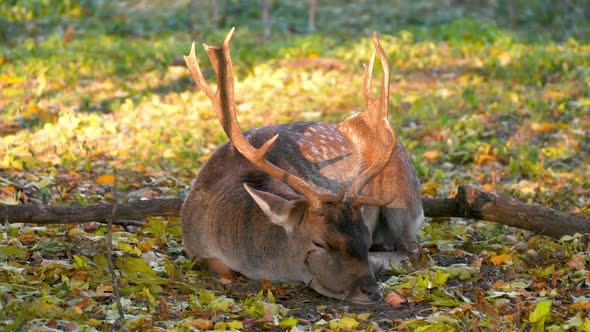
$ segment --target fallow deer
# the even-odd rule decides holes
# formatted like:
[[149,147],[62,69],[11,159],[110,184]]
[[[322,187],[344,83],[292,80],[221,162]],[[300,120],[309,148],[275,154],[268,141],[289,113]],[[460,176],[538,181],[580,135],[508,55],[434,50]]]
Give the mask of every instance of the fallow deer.
[[[298,122],[259,128],[242,133],[237,120],[234,96],[234,78],[229,46],[234,29],[226,37],[221,48],[204,45],[216,75],[217,89],[213,89],[204,78],[195,55],[194,42],[189,56],[184,57],[192,77],[210,99],[222,126],[230,141],[219,148],[204,166],[195,180],[181,210],[183,242],[189,256],[207,261],[211,269],[218,273],[239,272],[252,279],[265,278],[273,281],[306,283],[323,295],[359,303],[369,303],[380,300],[381,296],[373,271],[414,251],[417,246],[416,235],[423,218],[418,180],[405,150],[387,121],[389,94],[389,70],[386,55],[374,33],[373,38],[375,49],[368,66],[364,68],[364,84],[365,110],[337,125],[314,122]],[[380,96],[375,98],[372,91],[372,75],[375,53],[380,57],[384,73]],[[372,243],[387,251],[368,253]]]

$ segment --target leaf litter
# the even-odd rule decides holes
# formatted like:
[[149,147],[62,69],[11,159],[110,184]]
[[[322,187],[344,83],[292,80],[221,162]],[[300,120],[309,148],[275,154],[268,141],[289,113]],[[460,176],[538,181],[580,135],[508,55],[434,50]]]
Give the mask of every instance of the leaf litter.
[[[459,184],[474,185],[512,197],[589,218],[590,214],[590,140],[589,41],[571,31],[577,37],[560,40],[555,36],[533,40],[531,34],[489,23],[487,7],[475,8],[476,18],[455,18],[439,25],[408,25],[417,7],[399,8],[349,3],[322,7],[323,12],[348,11],[323,27],[322,33],[306,35],[282,31],[261,45],[256,29],[242,29],[236,45],[237,94],[242,124],[247,128],[299,120],[339,121],[361,108],[359,64],[370,54],[370,44],[355,26],[377,7],[388,22],[364,22],[379,33],[393,66],[391,122],[411,154],[422,183],[423,194],[440,197],[452,195]],[[100,2],[54,6],[48,1],[44,12],[30,13],[32,31],[21,30],[16,12],[10,12],[13,37],[0,47],[0,199],[3,204],[43,203],[63,206],[111,202],[115,171],[118,192],[129,199],[186,196],[191,179],[225,139],[204,95],[194,90],[179,60],[192,40],[182,2],[164,6],[160,2],[116,5]],[[127,330],[380,330],[572,330],[590,330],[590,249],[587,236],[575,235],[556,240],[500,225],[456,219],[432,219],[419,235],[433,266],[410,273],[389,273],[378,276],[386,301],[370,306],[358,306],[322,297],[309,290],[237,277],[220,282],[208,274],[205,268],[184,256],[178,218],[151,218],[139,229],[115,228],[115,264],[121,288]],[[106,259],[105,226],[91,224],[42,226],[18,224],[0,226],[0,329],[106,330],[118,316]],[[278,0],[276,20],[299,24],[282,7],[305,16],[304,7]],[[335,69],[283,64],[318,58],[339,61]],[[419,11],[431,19],[460,7],[438,8],[426,0]],[[218,40],[225,30],[207,28],[198,33],[198,41]],[[258,21],[256,16],[234,17],[242,27]],[[92,24],[107,13],[116,19],[100,25]],[[77,23],[75,27],[60,30],[60,22]],[[39,33],[45,18],[50,22],[46,34]],[[531,12],[543,9],[524,2]]]

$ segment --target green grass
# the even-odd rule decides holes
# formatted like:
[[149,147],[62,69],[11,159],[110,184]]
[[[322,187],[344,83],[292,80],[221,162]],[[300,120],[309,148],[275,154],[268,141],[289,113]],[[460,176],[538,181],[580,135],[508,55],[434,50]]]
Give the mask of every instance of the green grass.
[[[191,181],[214,150],[227,141],[205,95],[195,89],[182,60],[194,40],[218,45],[231,25],[238,27],[232,46],[240,124],[244,129],[299,120],[314,120],[336,123],[362,108],[361,65],[371,53],[370,33],[376,29],[392,66],[391,123],[410,153],[421,180],[423,194],[439,197],[453,195],[459,184],[473,185],[527,202],[590,218],[590,28],[582,1],[552,4],[544,1],[525,1],[516,3],[515,27],[511,30],[504,0],[494,5],[442,5],[437,1],[420,1],[412,3],[320,1],[318,33],[306,34],[306,2],[274,1],[272,21],[273,34],[264,40],[256,6],[244,1],[226,0],[227,14],[218,29],[208,18],[206,2],[195,1],[188,11],[189,1],[66,2],[45,0],[4,1],[0,9],[0,202],[43,202],[56,205],[73,205],[112,201],[111,185],[97,180],[102,175],[117,174],[120,199],[145,186],[155,189],[161,197],[185,197]],[[440,266],[384,281],[385,288],[395,290],[414,303],[426,303],[431,310],[395,322],[389,327],[469,329],[476,325],[485,330],[543,328],[533,315],[539,298],[553,301],[552,314],[542,315],[544,303],[537,309],[548,329],[566,325],[580,329],[590,301],[584,293],[589,288],[587,240],[576,237],[558,241],[493,224],[456,220],[429,223],[421,233],[421,242],[432,254],[460,258],[465,251],[475,255],[468,270]],[[106,329],[113,323],[114,307],[99,292],[109,293],[110,280],[104,264],[103,228],[16,225],[3,227],[4,236],[0,243],[0,325],[23,330],[55,324],[62,329],[71,321],[77,328]],[[220,328],[236,327],[251,316],[260,319],[268,309],[287,329],[297,311],[277,308],[268,293],[235,300],[183,255],[177,218],[155,218],[135,233],[117,232],[116,249],[140,260],[117,260],[126,291],[128,328],[184,329],[199,317]],[[300,58],[312,63],[317,58],[330,58],[338,65],[332,70],[292,65]],[[482,290],[486,303],[475,303],[474,293],[465,293],[470,282]],[[201,48],[197,53],[207,77],[213,74]],[[169,316],[161,315],[160,296],[171,306]],[[495,266],[492,258],[509,254],[510,259]],[[73,27],[73,40],[64,42],[66,28]],[[362,316],[351,315],[366,329],[370,325]],[[212,314],[219,308],[226,310],[225,317]],[[488,284],[474,282],[479,274]],[[136,273],[150,276],[141,282]],[[257,327],[273,327],[268,321]]]

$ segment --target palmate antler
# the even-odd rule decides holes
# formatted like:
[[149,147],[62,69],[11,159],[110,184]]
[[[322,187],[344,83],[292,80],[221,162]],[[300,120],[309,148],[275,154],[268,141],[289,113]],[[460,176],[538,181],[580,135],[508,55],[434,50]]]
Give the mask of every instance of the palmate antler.
[[[339,130],[355,143],[359,153],[367,162],[377,150],[381,152],[371,166],[364,170],[356,181],[349,187],[348,196],[360,196],[364,186],[374,178],[385,166],[389,160],[396,145],[396,136],[387,119],[389,103],[389,89],[390,71],[387,57],[379,42],[377,33],[373,33],[373,39],[374,48],[368,65],[364,65],[363,80],[363,95],[365,103],[365,109],[360,113],[349,117],[339,125]],[[383,75],[379,97],[375,97],[373,93],[372,76],[376,54],[378,56],[382,65]]]
[[[377,131],[382,143],[388,142],[385,133],[390,131],[388,129],[392,130],[387,121],[390,89],[389,85],[390,77],[390,70],[387,57],[378,39],[377,33],[373,32],[373,39],[374,49],[368,66],[364,65],[363,80],[363,94],[365,102],[365,109],[360,115],[369,124],[371,128],[382,129]],[[374,66],[375,54],[377,54],[382,65],[383,74],[380,94],[377,98],[373,95],[372,76]],[[395,146],[395,135],[389,135],[394,142]]]
[[[189,56],[183,57],[195,82],[208,96],[216,112],[219,121],[230,140],[240,153],[262,171],[279,180],[301,193],[307,200],[312,208],[320,209],[327,203],[343,202],[344,198],[344,191],[341,186],[338,195],[331,193],[320,193],[301,178],[276,166],[265,159],[266,154],[278,137],[278,133],[257,149],[250,144],[242,133],[237,120],[234,93],[234,84],[233,67],[230,55],[230,44],[235,28],[232,28],[225,38],[221,48],[203,45],[213,66],[216,75],[217,89],[213,90],[209,85],[201,72],[195,53],[195,46],[193,42]],[[353,184],[345,201],[358,205],[382,205],[388,203],[383,201],[369,197],[364,197],[359,195],[363,187],[383,169],[390,157],[395,145],[395,136],[392,129],[388,127],[390,131],[389,139],[384,139],[390,143],[380,158],[365,170],[361,174]],[[365,94],[367,97],[369,88],[365,87]],[[370,84],[370,76],[364,80]],[[374,101],[367,99],[367,103]]]

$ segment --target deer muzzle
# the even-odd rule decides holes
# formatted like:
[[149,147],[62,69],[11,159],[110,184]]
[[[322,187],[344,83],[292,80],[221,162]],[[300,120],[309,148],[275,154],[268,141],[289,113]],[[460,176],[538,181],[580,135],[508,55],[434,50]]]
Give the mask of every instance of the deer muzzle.
[[358,279],[355,284],[351,293],[346,299],[351,302],[359,304],[370,304],[382,300],[382,297],[380,289],[373,274],[372,273]]

